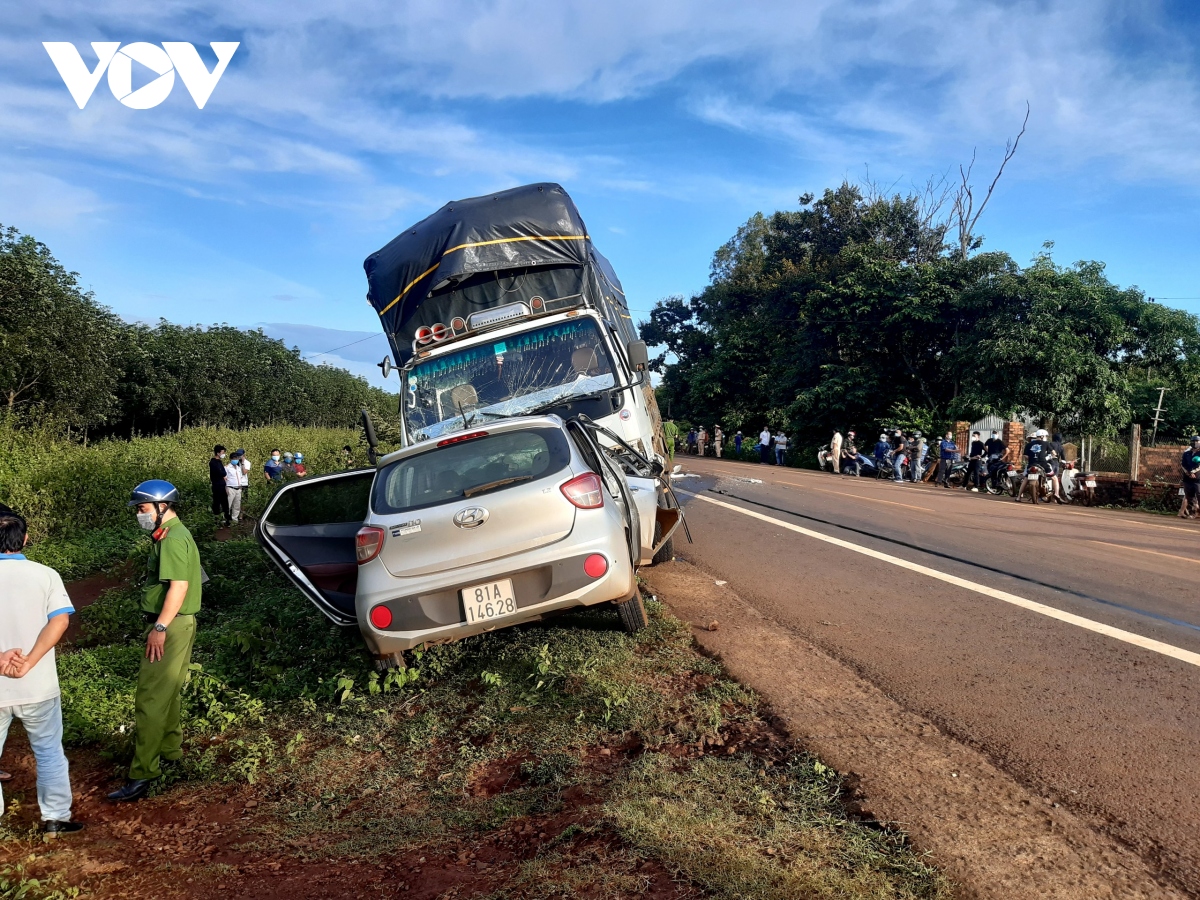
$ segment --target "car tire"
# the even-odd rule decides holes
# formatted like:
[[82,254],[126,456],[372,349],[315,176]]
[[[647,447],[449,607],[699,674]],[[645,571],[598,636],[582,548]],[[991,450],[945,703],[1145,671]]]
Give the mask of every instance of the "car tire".
[[630,634],[635,634],[645,628],[648,624],[648,620],[640,591],[635,588],[633,596],[629,599],[616,604],[621,623],[625,631]]
[[[651,565],[658,565],[658,564],[671,561],[674,557],[673,544],[673,536],[664,543],[654,555],[652,560]],[[661,537],[661,523],[655,522],[654,541],[657,545]]]

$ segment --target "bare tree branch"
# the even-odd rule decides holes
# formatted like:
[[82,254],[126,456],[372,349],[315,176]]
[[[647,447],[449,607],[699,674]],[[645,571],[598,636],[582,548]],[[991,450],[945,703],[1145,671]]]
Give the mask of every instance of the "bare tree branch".
[[965,260],[974,243],[973,239],[975,228],[991,197],[1008,163],[1013,157],[1026,130],[1031,110],[1029,101],[1021,129],[1015,138],[1007,142],[1003,159],[982,200],[976,209],[974,194],[970,179],[977,154],[973,151],[971,161],[965,168],[960,164],[960,183],[957,189],[951,213],[951,221],[957,228],[959,240],[959,256]]

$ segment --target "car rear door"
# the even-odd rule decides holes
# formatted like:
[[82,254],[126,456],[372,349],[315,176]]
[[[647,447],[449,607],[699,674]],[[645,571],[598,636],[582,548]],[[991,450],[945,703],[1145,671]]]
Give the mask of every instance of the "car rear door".
[[309,477],[281,488],[272,498],[255,530],[255,536],[268,555],[321,612],[338,625],[356,624],[355,597],[358,573],[354,537],[368,515],[370,491],[377,470],[371,468],[324,476]]

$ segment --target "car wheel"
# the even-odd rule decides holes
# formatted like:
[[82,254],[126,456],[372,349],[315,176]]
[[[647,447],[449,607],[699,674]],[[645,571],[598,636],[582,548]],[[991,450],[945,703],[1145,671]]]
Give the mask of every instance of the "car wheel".
[[[673,536],[664,543],[654,555],[652,561],[651,565],[658,565],[658,564],[671,561],[674,557],[673,544]],[[654,534],[654,541],[656,545],[661,538],[661,524],[656,522]]]
[[640,591],[635,588],[634,594],[630,599],[617,603],[617,610],[624,630],[630,634],[635,634],[645,628],[649,624]]

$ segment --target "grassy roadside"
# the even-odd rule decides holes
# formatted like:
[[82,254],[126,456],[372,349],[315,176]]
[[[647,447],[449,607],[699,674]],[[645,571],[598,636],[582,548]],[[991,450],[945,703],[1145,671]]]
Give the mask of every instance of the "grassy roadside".
[[[626,896],[819,897],[948,897],[948,885],[899,835],[847,817],[841,802],[839,778],[819,761],[788,748],[755,698],[694,649],[688,628],[651,602],[652,626],[634,639],[622,633],[610,609],[586,611],[429,650],[405,676],[378,679],[352,633],[333,629],[272,569],[253,542],[240,540],[201,546],[212,578],[186,698],[187,738],[185,761],[159,796],[136,808],[107,808],[93,800],[79,810],[95,824],[77,841],[60,841],[28,869],[47,884],[73,884],[97,895],[214,896],[235,875],[243,887],[264,880],[259,896],[318,897],[331,884],[365,890],[405,887],[419,895],[514,897]],[[68,741],[101,781],[128,757],[132,732],[132,691],[140,652],[134,590],[111,591],[84,612],[85,640],[60,660]],[[167,829],[201,830],[219,820],[205,838],[151,853],[144,819]],[[30,834],[10,815],[0,860],[14,865],[30,853]],[[137,876],[103,874],[117,864],[135,864]],[[236,801],[236,820],[221,811]]]

